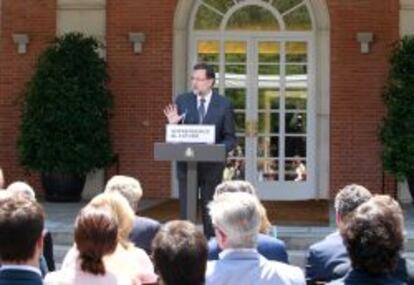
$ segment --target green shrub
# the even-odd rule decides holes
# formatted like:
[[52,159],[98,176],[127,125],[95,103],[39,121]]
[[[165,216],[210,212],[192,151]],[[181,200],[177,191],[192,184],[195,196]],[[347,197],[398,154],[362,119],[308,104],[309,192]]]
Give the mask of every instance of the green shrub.
[[107,87],[108,77],[105,61],[98,54],[99,43],[93,37],[86,37],[78,33],[70,33],[56,39],[53,44],[42,53],[38,60],[34,75],[26,87],[22,108],[20,131],[18,142],[18,149],[21,164],[26,168],[44,173],[60,173],[85,174],[92,170],[104,167],[111,163],[113,156],[109,130],[109,113],[112,107],[112,98]]
[[414,175],[414,36],[406,36],[399,41],[394,48],[391,58],[391,67],[388,80],[385,87],[383,96],[387,109],[387,113],[384,119],[380,137],[383,147],[383,164],[386,171],[394,175],[400,180]]

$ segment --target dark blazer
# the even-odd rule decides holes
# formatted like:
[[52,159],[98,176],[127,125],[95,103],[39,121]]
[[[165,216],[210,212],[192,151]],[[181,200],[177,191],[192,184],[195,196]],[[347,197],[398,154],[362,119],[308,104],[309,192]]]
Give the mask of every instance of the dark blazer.
[[[259,234],[257,242],[257,249],[258,253],[265,257],[269,260],[272,260],[282,262],[288,264],[288,257],[285,243],[282,241],[273,237],[263,234]],[[209,249],[208,260],[215,260],[219,259],[219,253],[222,251],[219,247],[215,238],[213,238],[208,242]]]
[[[203,123],[204,124],[216,125],[216,144],[224,144],[226,148],[226,152],[232,150],[236,143],[233,106],[228,98],[220,95],[214,91],[211,98]],[[185,114],[185,115],[181,123],[186,124],[199,124],[199,116],[197,108],[197,97],[192,91],[178,96],[175,102],[177,106],[179,115]]]
[[333,285],[402,285],[406,283],[390,275],[377,275],[373,276],[362,271],[352,270],[343,278],[328,283],[326,284]]
[[329,281],[333,279],[333,272],[336,267],[340,264],[344,263],[349,262],[348,254],[342,239],[338,231],[336,231],[326,237],[321,241],[314,244],[310,246],[309,251],[307,257],[306,272],[306,276],[308,283],[312,284],[316,281]]
[[26,270],[10,269],[0,270],[0,285],[42,285],[43,283],[41,276],[37,274],[34,272]]
[[134,220],[133,228],[130,234],[129,239],[138,247],[144,250],[149,254],[151,253],[151,243],[155,235],[158,231],[160,227],[160,223],[157,221],[149,218],[136,216]]
[[[414,262],[411,260],[406,259],[401,257],[399,260],[397,267],[394,273],[392,273],[392,276],[401,281],[404,282],[409,285],[414,285]],[[351,266],[350,261],[349,262],[338,265],[334,270],[333,275],[334,273],[334,279],[338,279],[343,278],[346,274],[352,270]]]

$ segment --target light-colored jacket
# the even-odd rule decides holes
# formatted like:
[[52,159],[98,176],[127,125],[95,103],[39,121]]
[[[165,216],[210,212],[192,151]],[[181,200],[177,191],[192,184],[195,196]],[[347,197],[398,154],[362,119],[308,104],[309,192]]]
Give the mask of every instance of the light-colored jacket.
[[223,251],[220,255],[220,259],[215,261],[208,262],[206,274],[206,285],[265,285],[306,285],[304,275],[300,268],[275,261],[268,260],[262,256],[254,249],[232,249]]
[[[133,285],[132,281],[116,275],[108,271],[103,275],[95,275],[91,273],[82,271],[80,267],[79,261],[76,261],[76,268],[70,268],[64,269],[57,271],[48,273],[45,278],[44,283],[46,285]],[[133,284],[139,284],[138,282]]]

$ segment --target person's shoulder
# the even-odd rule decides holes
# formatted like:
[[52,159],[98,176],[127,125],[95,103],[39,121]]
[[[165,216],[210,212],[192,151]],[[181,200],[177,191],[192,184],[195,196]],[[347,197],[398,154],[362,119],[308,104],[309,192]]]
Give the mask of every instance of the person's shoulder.
[[270,275],[273,274],[278,276],[283,279],[288,279],[291,283],[288,284],[305,284],[305,279],[303,271],[298,267],[280,262],[271,260],[262,259],[261,262],[264,272]]
[[218,260],[209,260],[207,263],[205,275],[207,276],[205,277],[209,277],[210,276],[215,272],[217,264],[220,261]]
[[181,93],[176,96],[176,101],[180,101],[187,100],[191,99],[194,95],[193,92],[183,92],[185,93]]
[[338,245],[343,245],[343,242],[341,237],[339,233],[337,231],[333,233],[332,233],[325,237],[321,240],[313,244],[309,247],[309,251],[312,252],[318,252],[327,250],[332,248],[333,249],[337,248]]
[[259,234],[258,237],[258,243],[261,244],[275,246],[282,247],[286,247],[285,243],[281,240],[271,236],[264,234]]
[[136,225],[139,225],[145,227],[158,228],[160,227],[160,223],[156,220],[146,217],[140,216],[136,216],[134,221]]

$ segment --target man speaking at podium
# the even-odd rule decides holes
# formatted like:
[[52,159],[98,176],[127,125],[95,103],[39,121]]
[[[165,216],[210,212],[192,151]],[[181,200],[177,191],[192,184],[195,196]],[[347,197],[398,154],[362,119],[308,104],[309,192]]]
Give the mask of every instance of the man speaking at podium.
[[[191,79],[192,91],[178,96],[175,101],[175,105],[169,105],[164,109],[164,113],[168,120],[169,124],[198,124],[215,125],[215,140],[216,144],[224,144],[226,149],[226,153],[232,150],[236,142],[234,116],[234,112],[230,100],[214,91],[215,75],[213,68],[205,63],[199,63],[194,66]],[[202,216],[204,231],[207,238],[213,236],[214,232],[208,212],[207,205],[212,199],[216,187],[222,180],[224,166],[224,162],[205,162],[198,164],[197,169],[198,176],[197,181],[200,191]],[[177,162],[177,173],[179,188],[180,212],[181,218],[186,218],[186,193],[187,189],[186,178],[186,164],[182,162]]]

